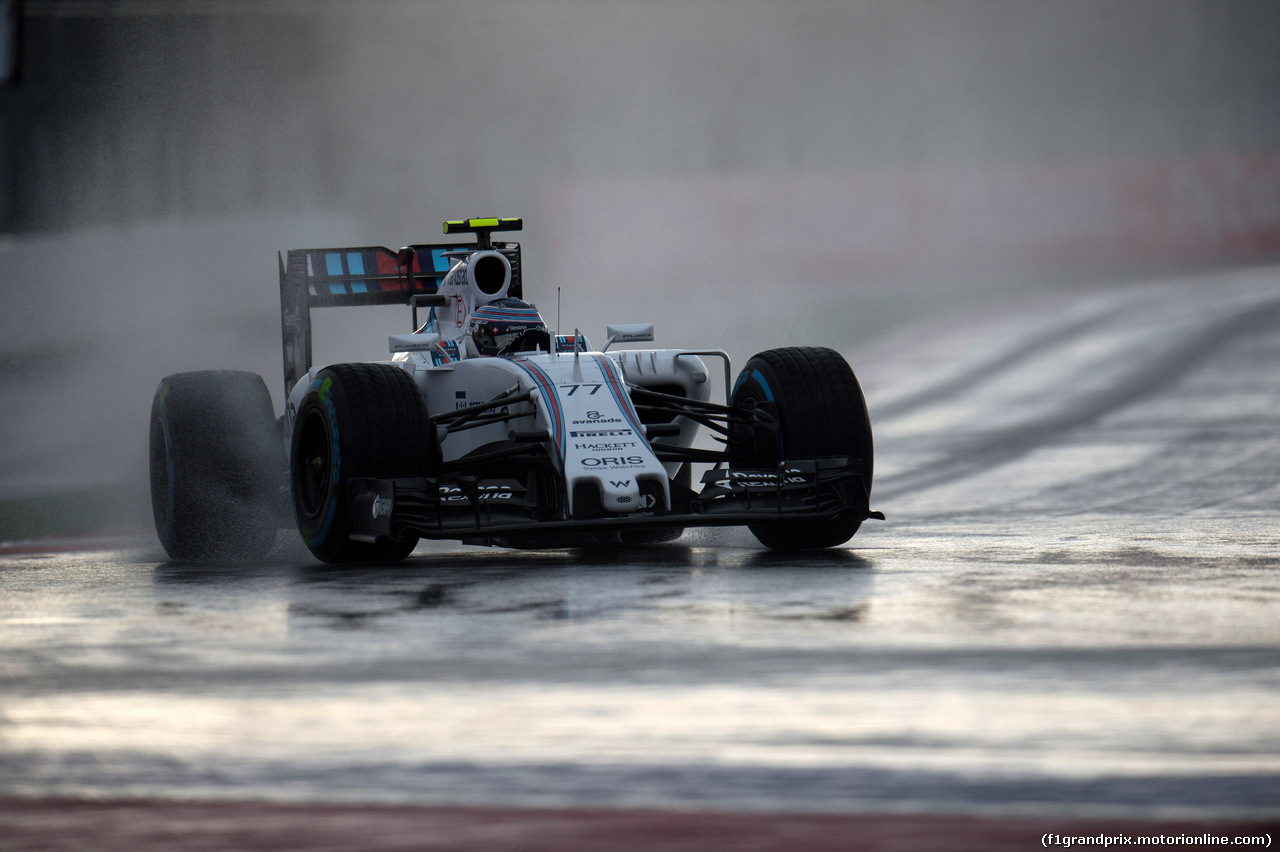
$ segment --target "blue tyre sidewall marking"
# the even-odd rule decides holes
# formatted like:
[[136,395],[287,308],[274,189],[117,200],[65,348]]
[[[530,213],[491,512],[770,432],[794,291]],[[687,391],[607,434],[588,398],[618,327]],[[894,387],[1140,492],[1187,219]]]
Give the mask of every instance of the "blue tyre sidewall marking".
[[166,523],[162,535],[162,544],[168,549],[172,542],[176,496],[173,455],[173,444],[165,401],[162,397],[160,404],[160,416],[165,442],[165,456],[167,475],[167,504]]
[[765,394],[769,402],[775,402],[770,386],[758,369],[753,369],[748,372],[742,372],[734,385],[731,396],[737,393],[742,384],[749,378],[757,382],[761,387]]
[[[758,369],[753,369],[748,372],[744,371],[739,377],[732,391],[735,396],[739,388],[746,379],[750,378],[758,384],[764,393],[768,401],[772,403],[776,402],[768,382]],[[779,430],[778,441],[779,459],[785,461],[786,455],[781,430]]]
[[[317,395],[328,411],[332,445],[331,483],[333,484],[333,492],[324,523],[314,538],[310,536],[304,526],[300,524],[305,542],[309,548],[319,547],[326,540],[335,517],[338,501],[338,476],[341,460],[336,410],[331,398],[331,392]],[[296,517],[298,513],[297,484],[291,481],[291,489]],[[309,386],[309,391],[315,390],[321,386],[321,380],[317,379]]]
[[331,398],[331,392],[324,395],[323,400],[328,411],[330,420],[332,447],[332,460],[331,471],[332,495],[325,522],[315,542],[317,546],[323,543],[326,539],[336,515],[339,493],[339,473],[341,461],[341,455],[336,410]]
[[753,369],[751,373],[753,379],[759,383],[765,394],[768,401],[773,402],[776,401],[767,382],[759,370],[755,370]]

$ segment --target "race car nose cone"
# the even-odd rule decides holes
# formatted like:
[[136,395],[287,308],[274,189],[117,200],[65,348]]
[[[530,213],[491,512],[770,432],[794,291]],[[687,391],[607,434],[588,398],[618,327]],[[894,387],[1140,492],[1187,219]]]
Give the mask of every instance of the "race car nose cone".
[[601,492],[601,505],[603,509],[610,512],[625,513],[633,512],[644,508],[639,488],[634,478],[621,475],[607,479],[602,483]]

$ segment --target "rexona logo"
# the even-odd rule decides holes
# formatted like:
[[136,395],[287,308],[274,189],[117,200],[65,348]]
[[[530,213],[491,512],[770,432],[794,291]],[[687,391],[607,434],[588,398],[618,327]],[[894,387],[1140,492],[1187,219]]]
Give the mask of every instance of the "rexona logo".
[[[506,485],[477,485],[478,500],[508,500],[513,498],[513,489]],[[457,485],[439,485],[440,500],[446,502],[462,502],[468,499],[466,494]]]
[[611,452],[623,450],[637,446],[637,442],[633,441],[615,442],[611,443],[607,442],[597,443],[575,443],[575,449],[596,452]]
[[385,516],[390,516],[393,506],[393,498],[387,497],[376,496],[372,503],[372,517],[375,519]]
[[642,465],[644,462],[644,457],[637,455],[631,456],[605,457],[589,457],[582,459],[582,465],[586,467],[618,467]]
[[[732,485],[747,487],[754,487],[777,486],[779,482],[779,473],[766,471],[729,471],[729,478]],[[782,482],[786,484],[796,484],[805,483],[810,480],[799,469],[789,468],[784,471]]]
[[606,430],[592,430],[570,431],[571,437],[579,438],[592,437],[615,437],[632,435],[634,430],[628,429],[610,429]]

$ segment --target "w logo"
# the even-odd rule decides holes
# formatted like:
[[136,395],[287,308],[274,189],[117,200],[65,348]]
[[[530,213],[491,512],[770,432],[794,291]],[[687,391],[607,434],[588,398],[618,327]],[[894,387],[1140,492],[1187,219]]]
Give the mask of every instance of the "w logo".
[[614,481],[610,481],[611,485],[616,488],[621,489],[629,487],[632,481],[628,479],[629,480]]

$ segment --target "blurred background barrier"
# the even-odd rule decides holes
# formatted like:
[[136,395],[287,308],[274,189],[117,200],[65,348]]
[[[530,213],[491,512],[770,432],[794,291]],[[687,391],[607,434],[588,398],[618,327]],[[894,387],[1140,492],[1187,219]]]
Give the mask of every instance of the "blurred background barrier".
[[843,280],[853,271],[899,277],[920,271],[1001,269],[1028,263],[1073,268],[1107,262],[1275,255],[1280,237],[1280,53],[1274,50],[1280,8],[1257,0],[1134,0],[1130,2],[878,2],[706,0],[656,6],[636,0],[446,0],[432,3],[155,0],[28,0],[3,7],[17,14],[19,75],[0,95],[0,232],[22,234],[162,219],[321,209],[354,217],[390,243],[420,239],[459,210],[517,211],[532,229],[536,265],[551,279],[577,272],[560,265],[568,245],[601,244],[623,269],[637,265],[643,248],[746,256]]
[[[639,284],[631,235],[652,230],[648,211],[670,209],[663,222],[671,231],[655,237],[663,261],[680,268],[716,267],[734,277],[823,284],[873,277],[990,273],[994,271],[1126,269],[1154,264],[1272,257],[1280,253],[1280,152],[1134,160],[1039,160],[1024,162],[879,167],[858,170],[700,176],[692,179],[587,179],[568,182],[557,198],[560,208],[552,217],[569,281],[594,276]],[[571,249],[580,243],[591,247],[590,268]],[[572,212],[590,210],[599,215],[575,217]]]

